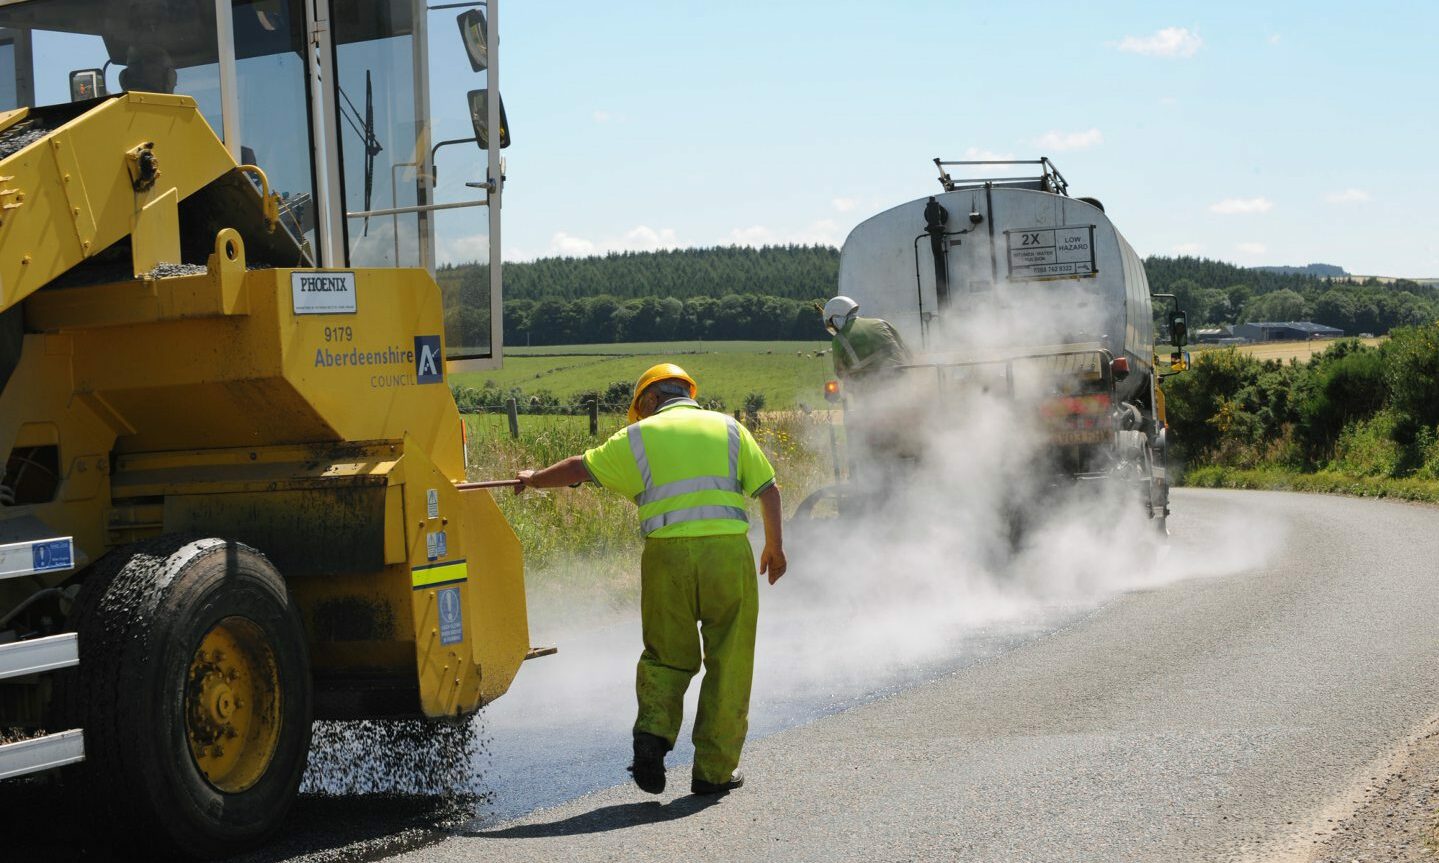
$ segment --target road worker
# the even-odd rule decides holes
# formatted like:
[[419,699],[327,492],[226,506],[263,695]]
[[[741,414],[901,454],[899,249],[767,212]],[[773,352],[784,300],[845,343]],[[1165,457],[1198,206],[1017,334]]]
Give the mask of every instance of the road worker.
[[704,670],[693,734],[695,753],[691,789],[694,794],[721,794],[743,785],[737,768],[747,731],[758,605],[754,556],[749,542],[745,497],[759,498],[766,537],[758,568],[773,585],[786,571],[780,520],[781,500],[772,466],[745,427],[728,415],[698,408],[695,381],[678,365],[663,363],[644,372],[635,385],[626,426],[601,445],[537,471],[521,470],[517,489],[558,487],[591,481],[636,500],[645,542],[641,563],[641,611],[644,647],[636,673],[638,714],[633,731],[633,779],[642,790],[658,795],[665,787],[664,756],[673,748],[682,722],[684,692],[703,662]]
[[833,363],[836,376],[850,384],[860,384],[884,377],[898,367],[910,363],[910,354],[899,334],[892,325],[883,319],[858,317],[859,304],[849,297],[841,295],[828,300],[822,311],[824,325],[833,337]]

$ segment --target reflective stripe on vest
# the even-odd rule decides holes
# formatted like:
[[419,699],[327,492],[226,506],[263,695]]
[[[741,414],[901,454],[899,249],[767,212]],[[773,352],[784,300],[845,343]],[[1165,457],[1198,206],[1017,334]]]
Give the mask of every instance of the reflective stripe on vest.
[[[710,491],[744,494],[738,478],[739,460],[742,442],[737,420],[725,416],[728,434],[728,476],[707,475],[683,479],[655,486],[639,423],[630,425],[627,434],[631,451],[645,489],[634,499],[640,507],[682,495]],[[748,524],[748,513],[741,507],[706,504],[677,509],[642,519],[640,532],[646,536],[666,526],[689,521],[712,519],[734,519]]]

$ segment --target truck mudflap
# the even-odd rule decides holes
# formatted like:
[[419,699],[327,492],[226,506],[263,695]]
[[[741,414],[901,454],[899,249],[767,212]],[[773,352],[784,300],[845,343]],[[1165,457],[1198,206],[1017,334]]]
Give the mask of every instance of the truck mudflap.
[[[74,729],[32,737],[0,746],[0,781],[75,763],[84,759],[84,741],[82,730]],[[76,633],[63,633],[46,637],[22,640],[0,645],[0,681],[46,673],[79,665],[78,643]],[[74,551],[72,537],[63,537],[0,545],[0,579],[5,579],[66,571],[74,567]]]

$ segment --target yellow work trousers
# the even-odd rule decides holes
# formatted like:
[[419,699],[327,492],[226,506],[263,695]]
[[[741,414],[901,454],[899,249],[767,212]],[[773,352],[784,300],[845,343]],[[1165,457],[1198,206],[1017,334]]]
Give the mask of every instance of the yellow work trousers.
[[682,724],[684,695],[693,676],[704,666],[693,736],[695,749],[694,778],[716,784],[728,781],[739,761],[747,731],[758,605],[756,572],[751,547],[745,534],[646,540],[642,561],[642,589],[641,606],[644,646],[637,670],[638,715],[634,730],[659,736],[673,746]]

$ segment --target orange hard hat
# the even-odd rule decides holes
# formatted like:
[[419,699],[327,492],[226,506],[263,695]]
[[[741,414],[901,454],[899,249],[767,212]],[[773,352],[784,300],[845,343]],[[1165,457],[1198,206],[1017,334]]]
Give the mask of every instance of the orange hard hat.
[[664,380],[682,380],[688,385],[690,398],[694,398],[697,393],[697,384],[685,370],[673,363],[661,363],[651,367],[640,376],[635,385],[628,413],[628,423],[634,423],[640,419],[638,412],[638,402],[645,390],[651,385]]

